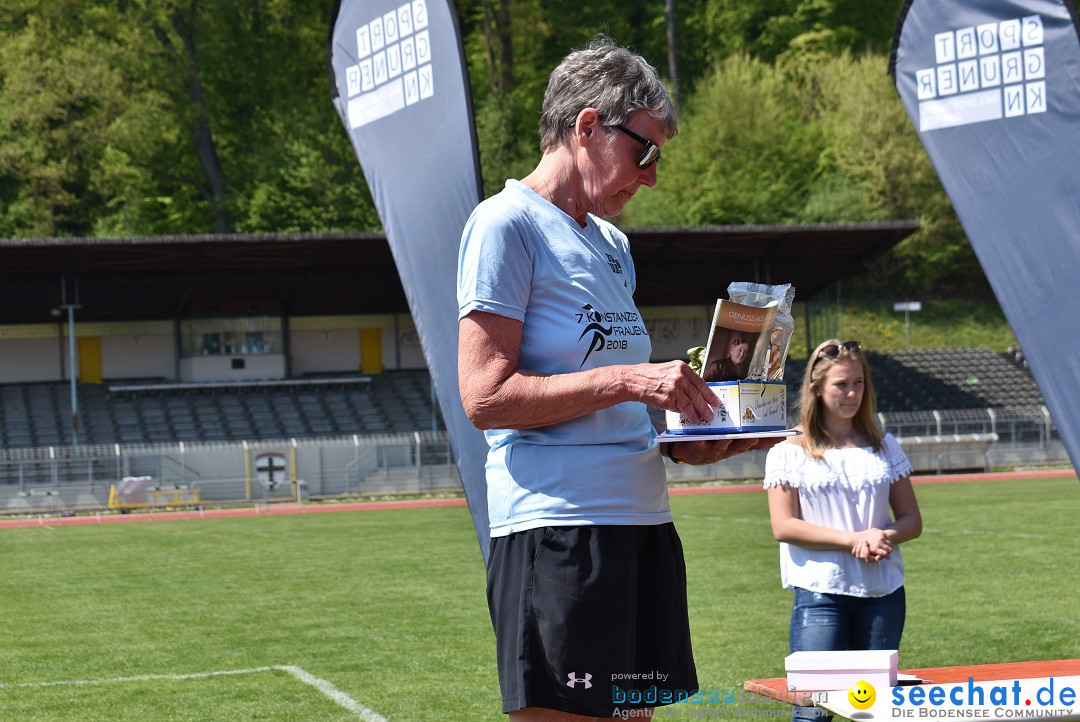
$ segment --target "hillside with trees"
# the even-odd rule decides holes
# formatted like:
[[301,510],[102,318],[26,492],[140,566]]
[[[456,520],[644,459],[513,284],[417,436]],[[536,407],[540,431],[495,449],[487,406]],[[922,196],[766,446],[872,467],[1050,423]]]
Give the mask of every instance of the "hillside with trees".
[[[6,0],[0,8],[0,237],[97,236],[379,229],[379,222],[351,146],[330,102],[325,54],[333,0],[255,0],[215,3],[192,0]],[[841,222],[915,218],[923,228],[879,263],[852,291],[992,297],[961,228],[886,74],[890,41],[902,0],[599,0],[588,4],[559,0],[463,0],[456,4],[468,60],[486,193],[529,171],[539,156],[536,123],[547,74],[564,54],[602,31],[645,55],[669,81],[681,106],[681,132],[666,146],[658,187],[641,195],[618,222],[624,226]]]

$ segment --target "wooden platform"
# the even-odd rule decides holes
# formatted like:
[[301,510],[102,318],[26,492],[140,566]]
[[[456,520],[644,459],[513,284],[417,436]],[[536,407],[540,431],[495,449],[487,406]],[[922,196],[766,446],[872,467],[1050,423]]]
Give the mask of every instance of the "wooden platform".
[[[1080,675],[1080,659],[1018,662],[898,670],[904,674],[910,674],[925,680],[924,684],[946,684],[967,682],[970,676],[975,682],[993,680],[1075,676]],[[744,689],[762,696],[800,706],[814,706],[813,693],[821,690],[788,690],[786,677],[747,680],[743,683]]]

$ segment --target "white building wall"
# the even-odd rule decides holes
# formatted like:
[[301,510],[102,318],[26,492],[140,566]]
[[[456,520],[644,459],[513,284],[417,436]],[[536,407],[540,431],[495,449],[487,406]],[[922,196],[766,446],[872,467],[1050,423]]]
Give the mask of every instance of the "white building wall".
[[355,373],[360,370],[360,350],[359,329],[329,329],[327,330],[293,331],[291,335],[292,356],[291,361],[291,368],[293,375],[301,375],[307,373],[325,373],[332,372]]
[[175,339],[173,335],[154,335],[108,336],[101,338],[102,373],[104,380],[154,378],[174,380],[176,375],[175,354]]
[[24,383],[62,380],[60,362],[61,342],[58,337],[48,338],[14,339],[0,340],[0,383]]
[[686,360],[688,348],[706,345],[710,328],[712,308],[689,306],[687,307],[655,307],[639,309],[652,343],[652,351],[651,360],[657,362],[679,359]]
[[[237,354],[220,356],[201,356],[182,358],[180,362],[180,380],[184,382],[210,382],[273,379],[285,378],[285,356],[281,354]],[[232,368],[233,359],[243,359],[245,368]]]
[[[163,378],[168,380],[201,381],[241,380],[285,377],[284,355],[272,354],[205,356],[180,359],[181,377],[176,379],[175,336],[170,332],[172,321],[83,325],[79,330],[79,336],[100,336],[103,379]],[[291,320],[291,373],[295,376],[311,373],[358,373],[360,368],[360,328],[380,328],[384,370],[410,370],[427,368],[415,325],[408,314],[372,316],[301,318]],[[55,325],[35,327],[0,327],[0,383],[21,383],[64,380],[60,363],[67,364],[66,343],[58,336]],[[685,359],[687,348],[707,343],[711,307],[646,307],[640,311],[653,345],[652,361]],[[245,358],[245,369],[232,369],[232,358]],[[445,331],[456,334],[456,327]]]
[[[427,365],[420,341],[418,332],[409,316],[399,316],[396,342],[394,338],[394,329],[389,329],[389,333],[383,334],[384,344],[383,348],[384,370],[409,370],[426,369]],[[457,332],[456,327],[446,331],[452,333],[456,340]]]

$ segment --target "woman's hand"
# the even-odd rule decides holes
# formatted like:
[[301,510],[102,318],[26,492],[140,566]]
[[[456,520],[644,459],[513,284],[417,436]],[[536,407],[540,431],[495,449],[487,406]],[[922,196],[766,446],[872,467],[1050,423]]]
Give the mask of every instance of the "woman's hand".
[[855,534],[855,541],[851,550],[852,555],[868,563],[878,562],[889,557],[893,548],[893,544],[886,535],[884,529],[872,528]]
[[853,555],[869,563],[878,562],[889,557],[894,546],[918,537],[922,530],[921,514],[909,478],[905,477],[894,482],[890,488],[890,505],[896,520],[886,529],[872,528],[858,534],[852,549]]
[[699,465],[712,463],[738,455],[747,451],[765,449],[769,448],[783,441],[782,437],[769,438],[705,440],[671,442],[673,448],[663,451],[688,464]]
[[715,408],[720,406],[720,400],[701,377],[686,362],[675,360],[670,362],[639,364],[627,367],[623,379],[628,388],[630,396],[650,406],[678,413],[696,424],[713,420]]

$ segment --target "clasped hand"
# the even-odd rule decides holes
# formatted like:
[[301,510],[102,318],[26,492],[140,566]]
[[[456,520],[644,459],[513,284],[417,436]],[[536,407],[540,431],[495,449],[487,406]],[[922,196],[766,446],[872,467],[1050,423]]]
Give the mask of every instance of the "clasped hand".
[[892,542],[888,539],[883,530],[874,528],[856,534],[856,540],[851,551],[852,555],[865,562],[872,563],[878,562],[889,557],[893,548]]

